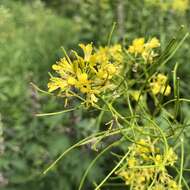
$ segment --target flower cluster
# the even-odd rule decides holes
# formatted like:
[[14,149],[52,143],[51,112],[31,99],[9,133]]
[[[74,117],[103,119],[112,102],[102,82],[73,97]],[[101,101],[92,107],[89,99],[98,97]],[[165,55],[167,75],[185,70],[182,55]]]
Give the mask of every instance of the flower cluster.
[[146,0],[146,4],[147,3],[151,5],[158,6],[163,10],[166,11],[171,10],[183,13],[184,12],[188,10],[189,8],[189,0],[173,0],[161,2],[160,0]]
[[[150,92],[154,95],[156,95],[161,94],[165,96],[169,96],[171,93],[171,87],[168,83],[168,78],[164,74],[160,73],[156,75],[152,77],[152,78],[149,84],[148,92]],[[131,90],[130,93],[130,95],[135,102],[136,100],[136,102],[143,99],[144,93],[139,90]]]
[[190,6],[189,1],[190,0],[174,0],[172,5],[172,9],[176,11],[178,11],[185,12],[188,8],[189,10],[189,4]]
[[48,86],[49,92],[53,91],[58,90],[61,95],[70,96],[77,92],[78,95],[81,94],[85,100],[87,104],[92,104],[98,101],[98,95],[109,90],[113,89],[114,85],[111,81],[121,70],[123,58],[121,45],[117,44],[109,47],[101,47],[95,51],[91,43],[86,45],[82,44],[78,44],[83,51],[84,56],[79,56],[76,51],[72,51],[73,56],[74,54],[74,58],[72,61],[67,55],[51,67],[55,70],[59,77],[51,77]]
[[156,140],[152,141],[149,137],[145,139],[141,139],[131,145],[129,148],[130,153],[126,160],[127,161],[123,165],[116,173],[119,176],[125,181],[126,185],[130,185],[135,190],[145,190],[151,188],[151,190],[181,190],[181,188],[172,178],[168,173],[166,166],[173,166],[177,159],[176,155],[172,148],[168,148],[168,149],[163,151],[158,145],[160,141]]
[[133,40],[132,45],[129,46],[128,51],[130,53],[135,55],[135,57],[140,56],[138,55],[142,56],[142,57],[146,62],[151,63],[153,62],[153,58],[157,55],[154,51],[154,49],[159,47],[160,45],[160,44],[159,40],[155,37],[149,40],[149,41],[145,43],[145,39],[143,38],[138,38]]
[[158,75],[153,77],[151,84],[150,82],[150,86],[151,92],[155,95],[156,95],[160,93],[166,96],[169,96],[171,92],[171,88],[170,85],[167,84],[167,80],[168,80],[167,76],[166,76],[163,74],[159,73]]

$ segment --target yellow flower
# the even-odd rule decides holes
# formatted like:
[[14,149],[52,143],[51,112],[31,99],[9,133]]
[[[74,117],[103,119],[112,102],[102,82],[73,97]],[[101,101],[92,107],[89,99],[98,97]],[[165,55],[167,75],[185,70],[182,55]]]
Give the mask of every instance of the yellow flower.
[[133,182],[135,176],[134,175],[132,172],[123,171],[118,174],[118,175],[124,178],[126,185],[128,185]]
[[163,74],[160,73],[158,74],[156,79],[158,83],[163,84],[165,84],[166,83],[168,79],[166,78],[168,77]]
[[76,79],[73,77],[69,77],[67,81],[69,85],[75,85],[76,83]]
[[103,65],[103,66],[110,63],[114,62],[115,65],[117,65],[121,64],[123,60],[122,49],[120,44],[117,44],[109,47],[105,46],[107,47],[100,47],[97,52],[92,55],[90,61],[92,64],[93,65],[95,64],[93,63],[98,63]]
[[168,84],[167,86],[161,88],[160,92],[165,96],[169,96],[171,93],[171,88]]
[[150,83],[151,90],[154,95],[156,95],[160,93],[164,95],[165,96],[169,96],[171,92],[171,88],[168,84],[167,86],[167,80],[168,80],[167,76],[166,76],[162,74],[158,74],[157,76],[153,78],[153,82]]
[[88,76],[87,73],[81,73],[77,75],[78,81],[77,79],[76,85],[77,89],[78,87],[82,93],[90,93],[91,89],[91,82],[92,81],[88,80]]
[[155,165],[162,165],[163,161],[163,159],[162,155],[159,154],[154,157],[153,158]]
[[92,47],[92,43],[90,44],[85,45],[83,44],[79,44],[79,48],[80,46],[83,51],[84,53],[84,61],[89,61],[90,57],[92,53],[93,48]]
[[160,46],[160,44],[159,40],[155,37],[153,38],[146,44],[147,48],[151,49],[156,48]]
[[80,73],[82,74],[78,74],[77,76],[79,83],[85,83],[83,84],[90,82],[88,81],[88,77],[87,73]]
[[136,151],[138,154],[142,154],[143,156],[143,153],[150,153],[152,147],[151,147],[149,143],[150,143],[150,139],[148,138],[146,139],[140,139],[138,142],[137,140]]
[[[128,157],[119,170],[120,171],[115,173],[121,177],[125,182],[126,185],[130,185],[134,190],[139,189],[137,190],[141,189],[145,190],[150,188],[149,187],[152,181],[154,181],[151,188],[153,190],[163,190],[168,189],[181,190],[177,184],[168,173],[166,165],[167,166],[168,166],[175,162],[177,160],[175,158],[172,160],[171,156],[175,157],[175,154],[172,148],[168,147],[170,148],[166,154],[162,152],[160,147],[160,143],[156,140],[152,142],[150,137],[147,138],[137,140],[137,142],[133,143],[129,148],[130,153],[129,153]],[[144,159],[144,156],[146,156],[146,159]]]
[[131,47],[130,45],[128,49],[129,53],[142,53],[144,50],[144,45],[145,39],[143,38],[138,38],[134,40],[133,41]]
[[52,77],[51,79],[50,77],[50,82],[48,84],[48,88],[49,90],[47,91],[51,92],[60,88],[62,90],[66,90],[64,89],[68,86],[67,85],[66,81],[60,78],[56,77]]
[[173,10],[178,11],[184,12],[185,11],[188,9],[189,9],[189,1],[187,0],[173,0],[172,6],[171,6]]
[[133,157],[131,158],[129,158],[128,161],[128,166],[131,167],[135,166],[137,162],[135,158]]
[[175,181],[170,179],[168,183],[168,189],[175,190],[182,190],[181,186],[178,185]]
[[97,102],[98,101],[97,97],[93,94],[90,95],[91,102]]
[[70,64],[66,59],[67,58],[62,58],[62,59],[52,66],[53,71],[54,70],[61,75],[63,75],[63,76],[67,73],[72,73],[74,72],[73,65]]
[[152,82],[150,85],[152,93],[155,95],[156,95],[160,92],[161,88],[160,84],[156,82]]
[[145,43],[145,39],[143,38],[138,38],[134,40],[133,39],[132,45],[129,46],[128,51],[129,53],[134,54],[136,55],[134,56],[140,55],[138,56],[142,56],[142,57],[145,61],[145,63],[153,63],[153,61],[157,54],[155,53],[153,49],[157,48],[161,45],[160,44],[159,40],[155,37],[153,37],[153,38],[149,40],[149,41]]
[[122,49],[121,45],[120,44],[116,44],[114,45],[109,48],[109,52],[111,59],[113,59],[116,64],[121,64],[123,60]]
[[112,64],[108,64],[107,66],[107,70],[110,76],[111,75],[112,75],[116,73],[116,67]]
[[117,44],[109,47],[101,47],[97,49],[93,53],[93,48],[92,43],[87,45],[79,44],[83,51],[84,55],[80,56],[74,51],[71,52],[75,55],[73,60],[71,61],[68,56],[65,57],[52,66],[53,70],[57,73],[58,77],[52,77],[48,84],[48,88],[50,92],[59,89],[63,95],[70,96],[66,92],[75,90],[75,93],[79,93],[78,95],[83,97],[85,102],[88,104],[93,104],[98,101],[97,94],[104,93],[113,89],[114,84],[111,82],[112,78],[117,76],[120,72],[122,67],[122,62],[123,58],[121,45]]
[[102,79],[106,79],[108,77],[108,73],[106,72],[102,69],[101,69],[96,73],[98,78]]
[[91,59],[92,63],[96,64],[97,63],[101,64],[105,64],[109,62],[109,56],[110,56],[108,51],[108,47],[100,47],[97,52],[93,55]]
[[136,177],[137,183],[142,184],[146,179],[144,175],[139,175],[137,179]]
[[178,157],[177,156],[173,150],[174,149],[170,148],[169,149],[164,159],[166,160],[167,164],[173,166],[175,162],[176,162]]
[[165,96],[169,96],[171,93],[171,87],[169,85],[165,86],[162,86],[165,84],[161,84],[157,82],[153,82],[152,84],[151,82],[151,90],[154,95],[156,95],[160,93],[164,95]]

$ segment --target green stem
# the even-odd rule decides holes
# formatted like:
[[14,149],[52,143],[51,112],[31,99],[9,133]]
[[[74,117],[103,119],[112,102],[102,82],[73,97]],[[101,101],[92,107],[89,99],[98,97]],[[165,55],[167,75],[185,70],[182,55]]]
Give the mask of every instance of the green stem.
[[122,163],[126,158],[130,152],[129,150],[118,163],[112,170],[104,179],[105,180],[101,180],[103,181],[95,188],[95,190],[99,190],[99,189],[107,180],[116,170]]
[[181,157],[180,170],[179,179],[179,183],[178,181],[179,186],[181,186],[182,176],[183,176],[183,172],[184,158],[184,141],[182,137],[181,139]]
[[111,144],[108,146],[98,154],[90,164],[86,170],[83,176],[79,185],[79,186],[78,190],[81,190],[83,185],[88,173],[89,173],[90,170],[98,159],[108,150],[117,144],[121,143],[119,142],[121,141],[116,141],[118,142],[115,142]]

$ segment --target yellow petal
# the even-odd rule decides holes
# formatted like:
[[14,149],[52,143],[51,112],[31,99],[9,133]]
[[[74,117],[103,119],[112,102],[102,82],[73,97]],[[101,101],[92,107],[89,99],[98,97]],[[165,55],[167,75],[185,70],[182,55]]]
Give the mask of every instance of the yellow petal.
[[67,81],[69,85],[75,85],[76,83],[76,79],[73,77],[69,77]]
[[159,47],[160,45],[160,44],[159,40],[155,37],[151,39],[150,42],[147,43],[148,48],[152,49],[155,48]]
[[89,61],[90,57],[92,53],[93,47],[92,48],[92,43],[85,45],[83,44],[79,44],[79,48],[80,46],[83,51],[84,53],[84,59],[85,61]]
[[83,74],[79,74],[78,77],[79,82],[83,83],[87,82],[88,78],[88,75],[85,73],[81,73]]

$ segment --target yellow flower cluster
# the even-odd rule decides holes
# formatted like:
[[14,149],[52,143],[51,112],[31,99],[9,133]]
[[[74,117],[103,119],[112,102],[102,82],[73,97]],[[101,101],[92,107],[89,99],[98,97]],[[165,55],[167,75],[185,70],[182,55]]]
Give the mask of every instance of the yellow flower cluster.
[[138,38],[133,40],[132,45],[129,46],[128,51],[130,53],[135,55],[136,56],[141,55],[146,62],[152,63],[153,59],[156,55],[154,51],[152,50],[159,47],[160,45],[160,44],[159,40],[155,37],[149,40],[149,41],[145,43],[145,39],[143,38]]
[[167,83],[168,77],[163,74],[159,73],[161,74],[159,74],[153,78],[153,80],[150,84],[151,92],[155,95],[159,94],[160,93],[166,96],[169,96],[171,92],[171,88]]
[[129,148],[130,153],[126,160],[127,161],[123,165],[116,173],[119,176],[125,181],[126,185],[130,185],[135,190],[145,190],[149,189],[150,184],[152,183],[151,190],[181,190],[181,188],[172,178],[168,173],[166,166],[173,166],[177,159],[176,155],[172,148],[170,148],[166,151],[164,153],[158,145],[159,144],[157,140],[152,141],[149,137],[145,139],[139,139],[136,143],[132,144]]
[[189,4],[190,6],[189,1],[190,0],[173,0],[172,9],[176,11],[178,11],[185,12],[188,8],[189,10]]
[[76,93],[82,94],[88,104],[92,104],[98,101],[97,97],[100,93],[104,92],[113,88],[113,83],[111,83],[111,79],[115,76],[120,72],[123,60],[122,49],[120,45],[118,44],[108,47],[100,47],[96,52],[93,48],[92,44],[83,45],[85,44],[78,44],[83,51],[84,56],[79,56],[76,51],[72,51],[75,60],[71,60],[67,55],[51,67],[55,70],[59,77],[51,77],[48,86],[49,92],[56,91],[54,90],[59,90],[60,94],[68,96],[73,95],[73,92],[78,92]]
[[189,8],[189,0],[170,0],[162,2],[159,0],[146,0],[146,4],[147,3],[151,5],[158,6],[163,10],[165,11],[172,10],[183,13],[184,12],[188,10]]

